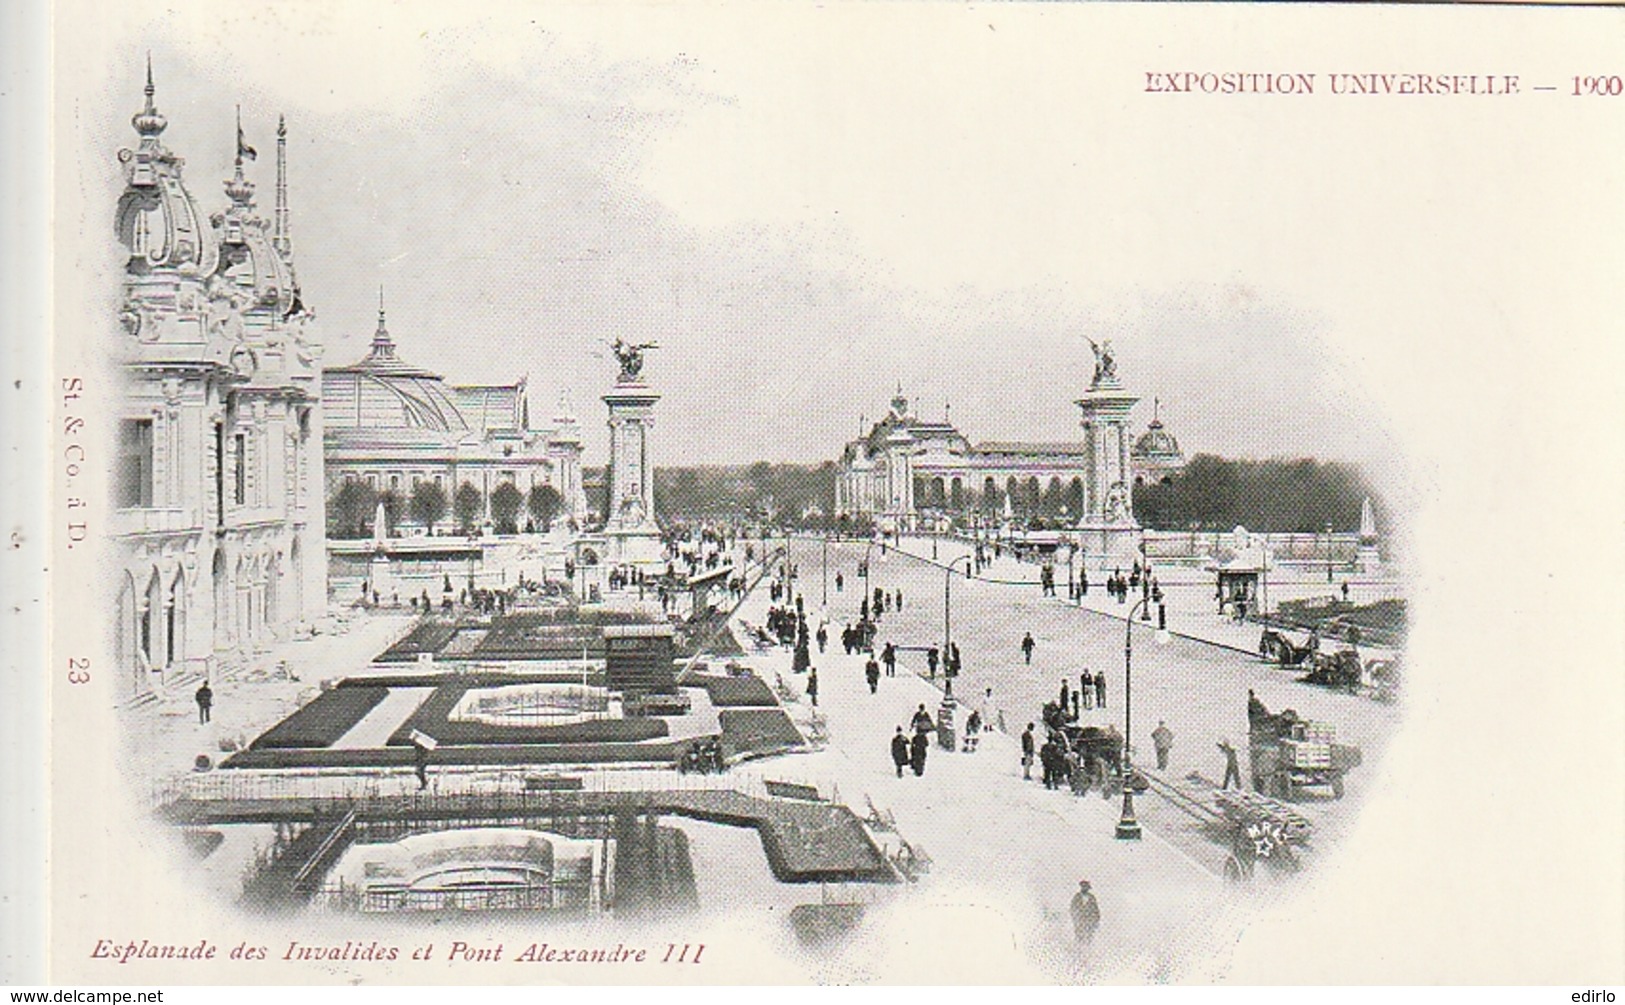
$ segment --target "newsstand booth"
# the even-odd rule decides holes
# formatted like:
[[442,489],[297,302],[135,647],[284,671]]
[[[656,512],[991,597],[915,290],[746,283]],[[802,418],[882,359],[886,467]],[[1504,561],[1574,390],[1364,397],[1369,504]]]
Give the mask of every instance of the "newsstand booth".
[[1267,604],[1267,575],[1270,565],[1270,555],[1262,543],[1239,526],[1232,535],[1232,547],[1219,554],[1206,568],[1216,576],[1215,600],[1220,614],[1233,615],[1238,607],[1248,613],[1262,612]]

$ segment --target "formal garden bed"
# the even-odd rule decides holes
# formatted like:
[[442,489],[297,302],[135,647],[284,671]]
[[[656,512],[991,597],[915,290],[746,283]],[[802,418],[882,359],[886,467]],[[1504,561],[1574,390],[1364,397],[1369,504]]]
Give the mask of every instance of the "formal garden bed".
[[387,696],[389,687],[372,684],[366,686],[342,687],[325,691],[259,736],[249,747],[253,750],[292,748],[321,748],[328,747],[353,728]]
[[434,654],[440,652],[458,632],[457,621],[433,617],[425,617],[405,636],[375,658],[375,662],[389,663],[398,662],[414,662],[422,653]]
[[703,684],[713,705],[719,707],[777,707],[778,703],[771,689],[756,676],[703,677]]
[[781,708],[768,709],[723,709],[719,713],[724,751],[727,756],[758,755],[793,749],[802,746],[804,739],[789,717]]
[[619,718],[582,721],[560,725],[514,725],[451,719],[450,715],[462,701],[467,692],[478,685],[459,681],[440,686],[388,737],[388,746],[408,746],[414,731],[420,731],[442,744],[457,746],[621,743],[626,744],[658,739],[670,735],[666,723],[658,718]]

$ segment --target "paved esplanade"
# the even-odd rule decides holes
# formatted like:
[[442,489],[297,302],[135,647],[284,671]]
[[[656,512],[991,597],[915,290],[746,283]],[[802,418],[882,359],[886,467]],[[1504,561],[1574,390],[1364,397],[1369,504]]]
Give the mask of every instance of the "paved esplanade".
[[[1292,707],[1303,717],[1335,723],[1340,741],[1362,747],[1366,762],[1348,776],[1347,797],[1337,802],[1313,789],[1298,806],[1316,824],[1318,846],[1330,844],[1351,825],[1379,771],[1379,758],[1400,718],[1399,707],[1296,682],[1302,672],[1275,668],[1249,654],[1177,635],[1158,645],[1151,624],[1134,626],[1133,740],[1138,768],[1154,769],[1150,732],[1164,719],[1175,735],[1171,764],[1161,777],[1179,783],[1194,771],[1217,783],[1224,765],[1216,743],[1228,737],[1241,751],[1246,774],[1247,693],[1250,688],[1273,711]],[[1038,720],[1042,703],[1056,700],[1063,675],[1074,690],[1084,669],[1107,676],[1107,709],[1085,710],[1084,720],[1123,728],[1125,603],[1113,618],[1067,602],[1063,581],[1056,597],[1041,597],[1038,567],[1005,557],[983,572],[986,580],[954,575],[952,630],[965,666],[954,693],[971,707],[980,706],[986,688],[993,688],[992,717],[1003,714],[1011,749],[1025,723]],[[964,545],[939,541],[937,564],[929,561],[931,544],[916,539],[907,545],[922,558],[858,541],[830,545],[830,648],[838,653],[840,628],[855,619],[864,592],[903,590],[904,609],[885,614],[879,625],[877,648],[889,641],[904,647],[942,645],[945,562],[968,551]],[[1205,867],[1218,870],[1226,850],[1194,829],[1193,821],[1150,794],[1137,800],[1140,818],[1152,834],[1168,838]],[[822,599],[821,541],[795,540],[791,558],[800,568],[799,589],[815,619]],[[1169,629],[1174,630],[1212,595],[1193,586],[1170,593]],[[1115,810],[1095,798],[1086,799],[1094,828],[1109,836]],[[898,681],[926,671],[925,653],[909,648],[901,652]],[[1025,665],[1019,643],[1028,630],[1037,642],[1031,666]],[[1001,769],[1019,784],[1019,769],[1014,754],[997,757]],[[820,673],[820,682],[834,704],[839,673]],[[868,553],[869,580],[857,576],[857,565]],[[876,750],[904,718],[886,724]],[[843,592],[833,590],[836,570],[843,576]],[[1089,600],[1106,600],[1097,582]],[[882,679],[882,695],[893,680]],[[1256,627],[1247,631],[1256,646]],[[1021,586],[987,580],[1021,581]]]
[[[942,692],[908,670],[925,666],[922,653],[904,653],[896,677],[882,677],[877,694],[871,695],[864,677],[864,655],[845,656],[838,641],[843,624],[854,619],[865,582],[855,574],[864,545],[848,543],[831,547],[831,614],[829,651],[812,656],[819,673],[819,711],[826,717],[830,746],[817,754],[757,762],[738,768],[771,777],[804,777],[835,781],[842,800],[863,813],[865,796],[895,814],[900,835],[923,846],[934,862],[924,886],[905,894],[922,898],[898,917],[918,917],[934,901],[993,905],[1010,932],[986,932],[988,939],[1016,938],[1029,954],[1050,964],[1077,958],[1068,905],[1080,878],[1090,878],[1106,919],[1096,943],[1089,975],[1107,979],[1114,970],[1141,976],[1160,959],[1176,962],[1184,937],[1198,937],[1225,899],[1218,876],[1154,833],[1137,843],[1114,840],[1120,801],[1045,790],[1039,781],[1022,781],[1015,721],[1007,716],[1013,735],[988,734],[977,753],[946,752],[933,743],[923,777],[897,778],[887,746],[897,726],[905,726],[921,702],[936,715]],[[904,590],[904,612],[883,619],[880,636],[912,644],[940,638],[942,574],[925,565],[914,575],[897,576],[875,551],[876,583]],[[821,597],[820,543],[799,540],[792,545],[792,560],[801,567],[797,588],[815,625]],[[791,676],[789,649],[776,648],[752,661],[802,690],[807,678]],[[969,617],[956,632],[969,671],[979,655],[977,618]],[[760,625],[769,604],[764,586],[746,602],[739,615]],[[845,581],[843,593],[834,592],[833,577],[837,562]],[[962,706],[954,724],[962,737],[969,706]],[[1017,664],[1019,631],[1008,642]],[[962,609],[956,581],[956,625]],[[804,698],[797,715],[809,713]]]

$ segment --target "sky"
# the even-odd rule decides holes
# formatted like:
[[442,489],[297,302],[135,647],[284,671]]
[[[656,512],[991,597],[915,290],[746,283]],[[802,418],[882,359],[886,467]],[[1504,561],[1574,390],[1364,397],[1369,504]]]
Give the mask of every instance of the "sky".
[[[568,406],[587,430],[588,463],[602,463],[610,338],[658,341],[644,372],[660,393],[655,459],[668,464],[828,460],[901,389],[925,417],[950,416],[972,440],[1063,440],[1079,436],[1076,405],[1093,369],[1088,339],[1112,339],[1123,381],[1143,398],[1135,423],[1150,421],[1153,398],[1186,451],[1246,457],[1306,456],[1392,466],[1401,453],[1389,426],[1417,401],[1380,401],[1395,342],[1451,319],[1439,283],[1483,283],[1427,274],[1435,255],[1470,262],[1485,235],[1458,226],[1496,184],[1414,171],[1415,150],[1452,142],[1449,123],[1422,113],[1395,121],[1301,105],[1179,104],[1140,93],[1140,62],[1076,46],[1087,38],[1039,9],[954,9],[922,23],[907,9],[787,8],[775,15],[635,7],[573,9],[569,17],[501,5],[462,25],[421,7],[413,18],[255,14],[252,46],[232,24],[149,25],[116,50],[93,135],[106,154],[85,176],[117,193],[116,148],[134,140],[127,119],[140,105],[144,53],[151,51],[168,146],[185,157],[188,185],[208,210],[221,208],[240,103],[262,214],[270,215],[276,114],[287,114],[293,238],[305,302],[315,308],[329,364],[348,364],[367,352],[381,285],[399,355],[462,383],[528,379],[535,422]],[[1119,40],[1123,49],[1179,60],[1150,28]]]

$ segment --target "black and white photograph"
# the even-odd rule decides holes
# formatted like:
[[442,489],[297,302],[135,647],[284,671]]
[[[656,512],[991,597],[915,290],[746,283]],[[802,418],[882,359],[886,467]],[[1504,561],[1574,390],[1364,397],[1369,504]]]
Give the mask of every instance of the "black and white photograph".
[[953,4],[220,5],[61,6],[54,148],[52,411],[50,542],[48,980],[174,984],[1616,984],[1625,979],[1619,602],[1621,130],[1619,19],[1602,10],[1446,12],[1262,5]]

